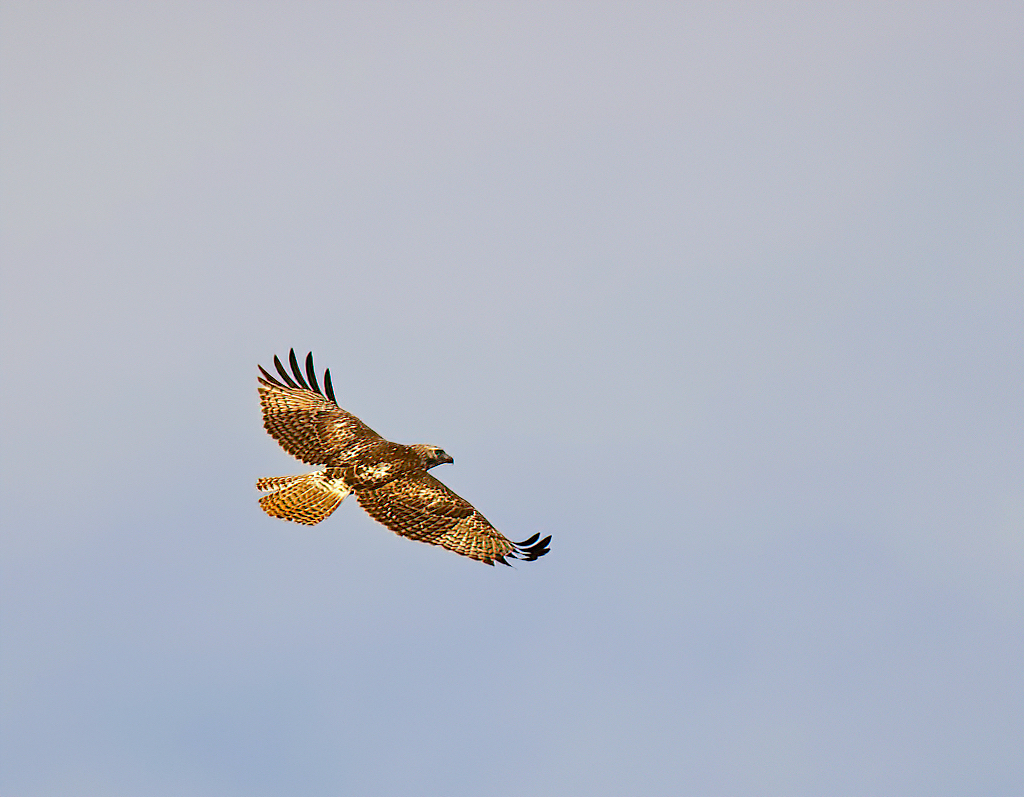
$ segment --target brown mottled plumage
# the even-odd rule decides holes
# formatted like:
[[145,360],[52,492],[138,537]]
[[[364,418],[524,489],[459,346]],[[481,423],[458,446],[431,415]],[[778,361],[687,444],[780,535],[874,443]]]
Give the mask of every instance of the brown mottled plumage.
[[547,553],[550,536],[539,541],[539,533],[520,543],[513,543],[496,530],[475,508],[427,472],[431,467],[454,460],[441,449],[427,444],[405,445],[389,442],[337,405],[328,368],[324,375],[324,391],[318,385],[311,353],[306,356],[304,374],[292,349],[289,356],[291,375],[275,355],[274,361],[280,380],[261,367],[258,388],[266,429],[286,451],[308,465],[324,465],[324,469],[303,475],[260,478],[256,488],[266,493],[258,502],[268,515],[314,526],[331,514],[350,492],[373,518],[400,535],[442,547],[491,565],[496,561],[508,565],[507,558],[531,561]]

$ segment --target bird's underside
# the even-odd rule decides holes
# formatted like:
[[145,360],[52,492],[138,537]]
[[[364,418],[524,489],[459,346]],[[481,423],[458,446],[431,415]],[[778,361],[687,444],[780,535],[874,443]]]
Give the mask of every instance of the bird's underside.
[[491,565],[496,561],[508,565],[507,559],[535,560],[549,551],[550,536],[540,539],[539,533],[517,544],[503,536],[470,504],[427,472],[433,466],[454,461],[443,450],[431,445],[403,445],[387,441],[336,403],[329,369],[325,370],[323,390],[317,380],[311,353],[306,356],[304,372],[292,349],[289,355],[290,373],[275,355],[276,377],[259,366],[258,388],[265,429],[289,453],[306,464],[324,466],[319,470],[302,475],[260,478],[256,488],[265,493],[258,501],[267,515],[314,526],[331,514],[351,492],[371,517],[402,536],[440,546]]

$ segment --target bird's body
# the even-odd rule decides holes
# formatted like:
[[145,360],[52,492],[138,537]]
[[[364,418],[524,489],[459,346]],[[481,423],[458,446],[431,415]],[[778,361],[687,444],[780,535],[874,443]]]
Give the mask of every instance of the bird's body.
[[308,465],[323,465],[323,470],[301,475],[258,479],[257,488],[267,494],[260,498],[260,506],[269,515],[313,526],[329,516],[350,492],[373,518],[402,536],[440,546],[491,565],[496,561],[507,564],[506,557],[531,561],[547,553],[550,536],[538,542],[539,534],[521,543],[513,543],[496,530],[475,508],[427,472],[437,465],[454,461],[438,446],[400,444],[387,441],[336,403],[329,370],[325,371],[323,392],[317,380],[311,353],[306,357],[304,374],[292,349],[289,358],[291,375],[275,355],[274,362],[280,378],[272,376],[260,366],[259,393],[265,428],[287,452]]

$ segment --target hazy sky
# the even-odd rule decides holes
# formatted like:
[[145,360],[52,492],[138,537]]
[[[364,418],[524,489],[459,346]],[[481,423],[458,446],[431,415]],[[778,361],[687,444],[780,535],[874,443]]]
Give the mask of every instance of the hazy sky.
[[[223,795],[668,796],[1017,795],[1024,794],[1024,8],[1018,3],[59,3],[6,1],[0,7],[0,232],[3,376],[0,385],[0,792],[17,797]],[[331,369],[340,403],[391,440],[441,444],[457,462],[435,472],[512,538],[553,534],[551,554],[537,562],[495,569],[387,533],[350,501],[312,530],[264,517],[256,504],[255,478],[304,471],[261,430],[255,368],[293,347]]]

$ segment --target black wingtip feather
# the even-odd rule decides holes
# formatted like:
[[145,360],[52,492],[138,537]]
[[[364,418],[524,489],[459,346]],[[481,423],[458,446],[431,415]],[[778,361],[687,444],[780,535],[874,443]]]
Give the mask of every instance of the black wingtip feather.
[[337,404],[329,369],[324,370],[324,391],[320,387],[316,375],[312,352],[308,353],[305,359],[305,374],[299,364],[294,349],[291,349],[289,355],[290,373],[276,354],[273,361],[279,376],[273,376],[259,364],[258,368],[264,380],[279,387],[284,387],[309,390],[327,398]]
[[297,390],[299,387],[292,379],[276,354],[274,357],[274,364],[279,374],[287,386]]
[[294,349],[291,349],[289,355],[289,360],[295,379],[302,388],[309,389],[309,387],[304,378],[296,357]]
[[284,386],[277,378],[272,376],[260,365],[257,366],[262,375],[263,380],[277,386],[282,387]]
[[509,555],[524,561],[534,561],[549,552],[550,535],[546,537],[538,542],[539,533],[519,543],[514,543],[515,551]]
[[312,352],[309,352],[305,361],[306,371],[306,375],[311,389],[318,394],[323,395],[318,384],[314,368]]
[[324,380],[324,385],[327,398],[336,404],[337,404],[332,383],[329,368],[325,369]]

